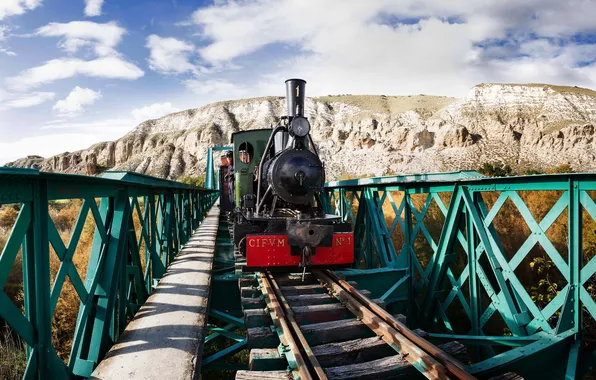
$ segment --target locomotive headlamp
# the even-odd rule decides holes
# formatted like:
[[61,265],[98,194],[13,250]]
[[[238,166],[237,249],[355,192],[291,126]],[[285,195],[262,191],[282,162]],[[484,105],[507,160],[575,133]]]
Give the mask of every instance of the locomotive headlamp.
[[310,131],[310,125],[307,119],[303,117],[297,116],[296,115],[291,122],[290,127],[290,131],[294,136],[302,138],[303,137],[307,136]]

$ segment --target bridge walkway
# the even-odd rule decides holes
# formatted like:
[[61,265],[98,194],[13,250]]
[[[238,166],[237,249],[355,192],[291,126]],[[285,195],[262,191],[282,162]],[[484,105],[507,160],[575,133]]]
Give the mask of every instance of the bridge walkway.
[[118,341],[111,349],[92,374],[91,379],[190,379],[199,377],[201,354],[206,328],[213,263],[220,214],[219,201],[210,210],[207,217],[186,244],[170,266],[154,292],[128,325]]

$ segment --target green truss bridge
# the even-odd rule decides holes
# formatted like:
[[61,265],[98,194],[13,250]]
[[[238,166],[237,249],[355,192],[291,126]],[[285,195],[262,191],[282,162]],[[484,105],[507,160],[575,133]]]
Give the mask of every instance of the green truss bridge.
[[[99,178],[0,167],[0,203],[3,209],[12,208],[15,218],[0,227],[7,237],[0,258],[0,325],[7,333],[0,336],[0,347],[9,340],[22,342],[26,365],[23,378],[56,379],[79,378],[109,379],[260,378],[311,378],[301,372],[302,361],[290,342],[306,339],[325,371],[309,368],[321,378],[374,378],[373,371],[383,371],[382,364],[362,370],[363,355],[352,357],[356,364],[339,366],[333,356],[324,357],[323,348],[349,350],[348,345],[336,340],[326,346],[321,337],[330,333],[309,320],[316,312],[342,328],[347,340],[357,323],[367,323],[368,313],[351,321],[337,309],[349,304],[345,297],[340,305],[311,306],[329,295],[316,293],[315,285],[301,285],[290,280],[240,272],[231,242],[226,218],[218,212],[218,191],[127,172],[107,172]],[[458,370],[474,378],[574,379],[592,370],[596,340],[596,174],[561,174],[489,178],[472,171],[345,180],[326,183],[326,209],[354,225],[356,262],[353,268],[316,275],[344,279],[333,295],[339,298],[352,285],[382,312],[402,321],[389,323],[405,335],[414,333],[430,347],[439,347],[457,357]],[[409,359],[402,344],[388,342],[403,364],[392,364],[391,377],[422,378],[438,368]],[[286,323],[276,308],[287,301],[295,302],[287,319],[299,324],[305,335],[288,337]],[[78,316],[69,331],[59,331],[58,320],[68,297]],[[59,209],[75,204],[78,214],[71,225],[65,225]],[[371,339],[354,336],[351,341],[363,342],[357,353],[379,348]],[[299,314],[306,307],[311,314]]]

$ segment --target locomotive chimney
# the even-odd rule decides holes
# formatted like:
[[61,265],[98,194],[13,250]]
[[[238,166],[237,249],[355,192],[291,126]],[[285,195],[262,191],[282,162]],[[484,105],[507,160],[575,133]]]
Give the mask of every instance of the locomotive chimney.
[[306,81],[299,79],[289,79],[285,81],[286,85],[286,97],[288,113],[288,116],[292,117],[297,116],[304,116],[305,94],[305,89]]

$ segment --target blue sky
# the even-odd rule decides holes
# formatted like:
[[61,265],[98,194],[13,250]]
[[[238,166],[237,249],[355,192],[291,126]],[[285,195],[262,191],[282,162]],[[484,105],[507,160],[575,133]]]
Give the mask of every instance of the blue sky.
[[84,148],[96,142],[118,138],[146,119],[220,100],[269,95],[284,95],[283,79],[299,76],[308,80],[308,93],[313,96],[339,93],[396,95],[417,93],[462,96],[475,84],[489,82],[548,83],[596,87],[596,0],[449,0],[221,0],[207,1],[159,0],[0,0],[0,164],[28,154],[50,155]]

